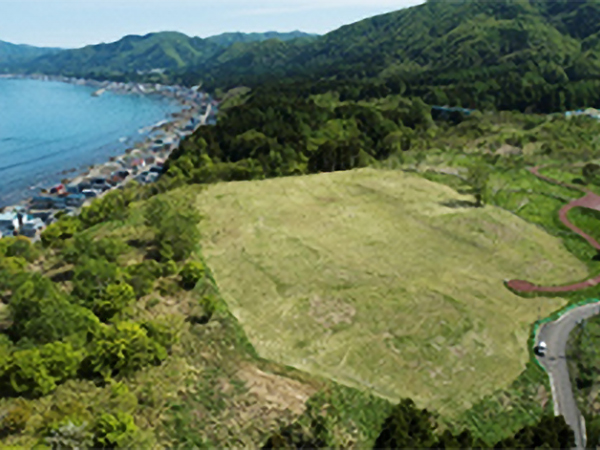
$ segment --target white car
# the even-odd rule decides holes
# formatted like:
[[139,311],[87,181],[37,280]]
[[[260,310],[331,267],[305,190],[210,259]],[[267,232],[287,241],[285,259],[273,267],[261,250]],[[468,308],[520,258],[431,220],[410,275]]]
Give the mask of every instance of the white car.
[[545,356],[547,350],[547,346],[545,342],[544,341],[540,341],[538,345],[535,349],[535,353],[539,356]]

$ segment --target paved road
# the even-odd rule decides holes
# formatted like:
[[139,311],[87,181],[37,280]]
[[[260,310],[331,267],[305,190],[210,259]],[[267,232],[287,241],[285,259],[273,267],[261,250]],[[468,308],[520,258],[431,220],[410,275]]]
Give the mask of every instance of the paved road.
[[539,362],[545,367],[549,375],[555,411],[555,415],[563,415],[568,425],[573,429],[577,448],[585,448],[586,441],[585,432],[585,423],[577,406],[573,392],[568,371],[566,356],[566,345],[570,332],[575,328],[579,321],[587,319],[600,313],[600,303],[593,303],[576,308],[566,313],[557,320],[543,325],[540,329],[536,338],[536,346],[541,341],[545,341],[547,345],[547,352],[545,357],[537,357]]

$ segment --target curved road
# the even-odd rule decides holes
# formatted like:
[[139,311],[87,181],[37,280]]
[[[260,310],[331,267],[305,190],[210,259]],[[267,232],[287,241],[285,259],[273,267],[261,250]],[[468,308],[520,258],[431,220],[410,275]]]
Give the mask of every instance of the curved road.
[[573,429],[577,448],[585,448],[586,441],[585,432],[585,423],[575,401],[568,371],[566,355],[566,345],[570,333],[580,321],[585,320],[600,313],[600,303],[595,303],[578,307],[566,313],[555,321],[542,325],[536,337],[536,346],[541,341],[545,341],[547,345],[546,357],[536,357],[547,371],[552,389],[555,415],[562,415],[569,426]]
[[[584,196],[574,200],[563,206],[559,212],[559,218],[562,223],[571,230],[581,236],[593,247],[600,252],[600,244],[592,237],[577,227],[569,221],[567,216],[569,211],[574,208],[585,208],[600,211],[600,196],[588,189],[583,187],[555,180],[539,173],[540,167],[535,167],[528,170],[537,177],[547,182],[565,187],[583,192]],[[599,276],[573,284],[561,286],[538,286],[528,281],[520,280],[511,280],[506,283],[509,288],[518,292],[567,292],[585,289],[600,284],[600,274]]]
[[[600,303],[592,303],[575,308],[567,312],[555,321],[543,325],[538,332],[535,342],[536,346],[542,341],[546,341],[547,347],[546,356],[537,358],[541,365],[546,369],[551,384],[555,415],[562,415],[569,426],[573,429],[575,436],[575,444],[578,449],[585,448],[586,442],[585,422],[577,406],[571,385],[566,356],[566,346],[570,333],[580,321],[585,320],[600,313]],[[585,195],[566,204],[559,212],[559,218],[564,225],[584,238],[591,246],[600,251],[600,245],[595,239],[578,228],[568,220],[567,214],[571,209],[579,207],[600,211],[600,196],[584,187],[558,181],[539,173],[540,166],[529,169],[532,174],[545,181],[583,192]],[[600,284],[600,276],[581,282],[563,286],[539,286],[525,280],[511,280],[506,283],[509,288],[517,292],[566,292],[579,290]]]

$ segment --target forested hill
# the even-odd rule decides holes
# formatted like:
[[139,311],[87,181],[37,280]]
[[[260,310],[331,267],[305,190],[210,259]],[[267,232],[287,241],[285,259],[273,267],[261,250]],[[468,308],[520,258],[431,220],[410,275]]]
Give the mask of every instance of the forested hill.
[[[600,78],[600,0],[572,2],[564,0],[550,2],[538,0],[465,0],[459,1],[431,0],[422,5],[374,17],[343,27],[301,47],[284,43],[258,46],[225,61],[210,60],[197,71],[188,70],[180,77],[184,83],[202,79],[206,86],[232,87],[241,84],[252,86],[265,82],[290,78],[316,78],[329,77],[359,80],[371,79],[402,86],[397,90],[412,89],[410,93],[423,96],[432,103],[484,107],[493,106],[505,109],[525,109],[533,104],[536,109],[551,110],[581,103],[585,105],[589,96],[597,89],[594,82]],[[564,88],[563,95],[556,94],[558,87]],[[501,98],[503,94],[515,96],[507,99]],[[554,100],[547,95],[558,95]]]
[[599,105],[600,95],[600,0],[571,1],[515,0],[430,0],[421,5],[370,18],[342,27],[323,36],[278,35],[274,39],[269,33],[245,35],[232,33],[205,39],[194,38],[178,33],[156,33],[144,36],[128,36],[117,42],[43,56],[28,63],[20,70],[99,78],[134,79],[152,76],[146,72],[156,68],[166,69],[166,75],[157,76],[165,82],[195,85],[202,81],[204,89],[231,88],[240,85],[254,87],[265,83],[330,79],[344,82],[380,84],[378,95],[388,90],[392,93],[422,97],[427,103],[478,108],[516,109],[545,112]]
[[[264,33],[227,33],[203,39],[198,37],[190,37],[182,33],[174,32],[151,33],[143,36],[133,35],[126,36],[116,42],[91,45],[77,49],[66,50],[59,53],[47,54],[41,52],[26,60],[6,60],[4,64],[0,63],[7,70],[29,73],[36,72],[72,76],[121,79],[126,78],[134,78],[139,75],[157,69],[168,73],[178,69],[186,70],[191,67],[202,67],[209,61],[219,62],[230,57],[220,55],[227,52],[229,47],[235,47],[233,55],[253,48],[253,44],[267,41],[266,46],[271,42],[298,41],[302,42],[314,40],[315,36],[298,31],[287,33],[270,32]],[[0,47],[0,58],[2,55],[2,47]]]
[[243,43],[262,42],[271,39],[277,39],[284,42],[299,38],[310,39],[316,39],[319,35],[302,32],[297,30],[291,32],[283,33],[272,31],[261,33],[251,33],[231,32],[213,36],[206,38],[207,41],[215,43],[223,47],[228,47],[236,43]]
[[42,55],[56,53],[62,50],[61,49],[55,48],[44,48],[25,45],[12,44],[4,41],[0,41],[0,65],[12,64],[33,59]]

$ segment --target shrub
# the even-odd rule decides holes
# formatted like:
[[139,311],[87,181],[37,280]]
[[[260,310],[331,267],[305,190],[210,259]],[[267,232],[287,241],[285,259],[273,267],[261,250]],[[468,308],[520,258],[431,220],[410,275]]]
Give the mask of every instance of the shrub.
[[42,244],[46,247],[53,248],[60,248],[64,246],[64,241],[74,236],[78,232],[82,230],[83,226],[81,222],[77,217],[69,216],[62,216],[58,221],[48,226],[41,235]]
[[145,224],[155,232],[155,242],[158,252],[159,260],[164,261],[172,259],[176,261],[181,261],[187,258],[191,254],[199,239],[199,231],[197,227],[200,217],[192,205],[177,205],[163,197],[153,197],[148,203],[145,213]]
[[93,338],[89,354],[85,363],[86,370],[91,374],[101,375],[106,381],[116,374],[123,375],[130,374],[148,365],[158,363],[165,359],[167,355],[165,348],[148,337],[146,330],[135,322],[125,321],[109,326],[104,326]]
[[163,318],[143,323],[142,326],[146,331],[148,336],[166,349],[170,351],[173,345],[178,342],[179,334],[178,324],[173,321]]
[[27,261],[20,257],[0,257],[0,291],[8,289],[9,290],[13,290],[21,286],[27,276],[25,269],[27,265]]
[[133,417],[129,414],[121,412],[114,414],[102,414],[95,423],[94,430],[94,447],[103,449],[120,448],[124,448],[130,446],[134,440],[138,432],[138,428],[135,424]]
[[146,260],[141,263],[130,266],[126,268],[127,278],[128,283],[133,287],[136,297],[140,298],[151,293],[155,280],[159,278],[162,274],[163,269],[159,263],[153,260]]
[[178,271],[178,267],[176,262],[170,259],[165,261],[162,264],[162,275],[165,276],[170,276],[176,274]]
[[94,445],[93,433],[88,430],[88,425],[86,421],[73,420],[69,418],[64,420],[63,422],[50,428],[44,440],[45,444],[49,446],[53,450],[76,450],[90,448]]
[[70,303],[56,288],[50,280],[38,274],[30,275],[13,294],[9,304],[12,322],[9,333],[16,342],[25,339],[29,339],[36,343],[48,343],[62,339],[77,333],[86,333],[98,326],[98,319],[88,310],[80,306]]
[[82,354],[74,350],[70,343],[52,343],[37,348],[15,351],[12,356],[4,375],[4,383],[8,389],[18,394],[29,393],[36,395],[46,395],[56,388],[57,384],[75,376],[82,358]]
[[28,237],[22,236],[15,237],[9,237],[2,239],[4,250],[0,249],[0,256],[3,252],[6,257],[21,257],[30,262],[35,261],[39,256],[39,251],[32,244]]
[[93,307],[93,311],[101,320],[106,321],[123,312],[135,302],[136,298],[134,288],[126,283],[114,283],[108,285],[100,297],[94,300]]
[[205,266],[201,262],[197,261],[190,261],[184,265],[180,273],[181,279],[181,284],[183,288],[188,290],[193,289],[199,280],[204,277],[205,271]]
[[94,259],[86,258],[74,269],[72,295],[84,306],[91,308],[95,300],[103,296],[106,289],[109,285],[121,281],[123,277],[117,265],[101,258]]
[[2,434],[13,434],[22,432],[25,428],[31,416],[32,410],[30,403],[22,398],[18,398],[6,414],[1,420],[0,427]]
[[127,244],[117,238],[111,237],[107,237],[96,240],[86,234],[78,234],[69,242],[65,245],[61,252],[61,255],[64,261],[71,264],[75,264],[84,258],[95,259],[101,258],[113,263],[117,261],[118,257],[126,252],[128,248]]

